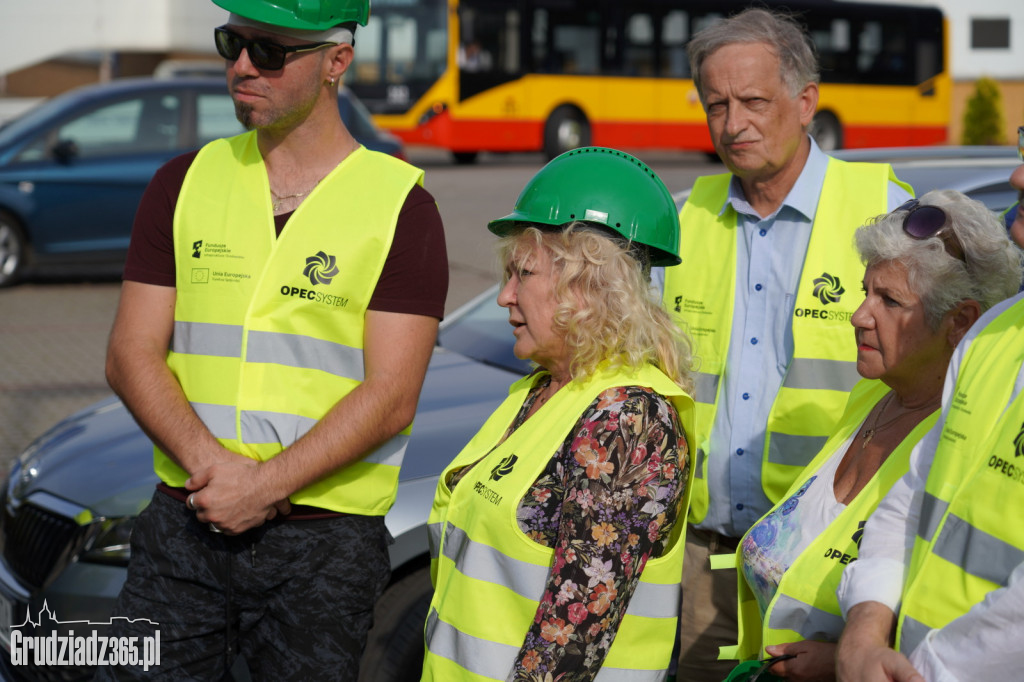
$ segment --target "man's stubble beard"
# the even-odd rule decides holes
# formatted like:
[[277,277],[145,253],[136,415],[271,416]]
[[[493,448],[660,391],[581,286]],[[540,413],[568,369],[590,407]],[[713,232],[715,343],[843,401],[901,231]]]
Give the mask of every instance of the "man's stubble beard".
[[235,102],[235,111],[237,120],[242,124],[245,129],[249,131],[253,130],[255,126],[252,121],[252,107],[246,103]]

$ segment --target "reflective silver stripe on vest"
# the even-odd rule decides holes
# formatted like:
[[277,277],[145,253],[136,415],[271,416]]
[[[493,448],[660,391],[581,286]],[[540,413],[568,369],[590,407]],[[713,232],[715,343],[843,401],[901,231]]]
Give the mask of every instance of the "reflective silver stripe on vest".
[[[242,442],[254,444],[269,443],[279,443],[286,449],[309,431],[319,420],[292,414],[263,411],[242,411],[241,418]],[[401,465],[410,437],[404,434],[398,434],[387,441],[366,456],[362,461],[399,467]]]
[[505,645],[469,635],[440,620],[436,610],[432,608],[428,616],[425,628],[425,640],[428,651],[432,654],[454,661],[474,674],[504,681],[511,670],[520,647]]
[[844,619],[840,616],[820,609],[784,594],[780,594],[776,600],[769,621],[769,627],[774,630],[791,630],[797,632],[806,640],[829,641],[836,642],[844,627]]
[[190,405],[200,419],[214,437],[220,439],[233,439],[237,437],[235,420],[236,412],[234,407],[221,405],[192,402]]
[[783,386],[787,388],[849,391],[861,378],[856,368],[856,362],[825,359],[795,358],[791,363],[786,375]]
[[827,436],[805,436],[771,432],[769,438],[768,462],[774,464],[805,467],[821,449],[828,440]]
[[238,325],[175,321],[171,347],[175,353],[240,358],[242,345],[243,327]]
[[[448,524],[442,553],[453,562],[457,570],[468,577],[500,585],[527,599],[540,601],[550,568],[514,559],[490,546],[472,541],[461,528]],[[629,615],[651,618],[676,618],[679,597],[680,583],[666,584],[655,584],[639,582],[626,610]]]
[[364,378],[363,351],[359,349],[333,342],[301,335],[258,331],[250,331],[246,351],[246,362],[269,363],[307,369],[314,369],[361,382]]
[[933,545],[932,552],[960,568],[968,574],[1005,587],[1013,570],[1024,562],[1024,551],[988,533],[973,526],[965,520],[955,515],[950,514]]
[[898,650],[905,655],[909,656],[925,638],[931,629],[926,625],[908,616],[904,616],[901,628],[901,636],[898,645]]
[[318,420],[293,414],[264,411],[243,411],[241,415],[241,436],[242,442],[255,444],[270,443],[280,443],[283,447],[287,448],[304,435],[316,424]]
[[692,375],[694,382],[694,401],[713,405],[716,399],[720,380],[719,375],[715,374],[697,372]]
[[931,542],[941,520],[945,514],[949,503],[925,491],[922,501],[920,510],[919,523],[917,533],[920,538],[926,542]]
[[379,446],[367,456],[363,458],[364,462],[400,467],[404,459],[404,456],[410,439],[409,435],[401,434],[397,434]]
[[697,451],[695,475],[696,479],[703,479],[703,465],[706,454],[702,448],[698,448]]
[[[440,620],[436,610],[432,608],[427,618],[425,629],[426,647],[430,654],[451,660],[474,674],[503,681],[511,671],[520,647],[505,645],[469,635]],[[638,670],[602,667],[595,677],[595,682],[663,682],[666,670]]]
[[428,546],[431,559],[435,559],[439,558],[439,553],[441,542],[442,529],[444,524],[440,522],[428,524]]

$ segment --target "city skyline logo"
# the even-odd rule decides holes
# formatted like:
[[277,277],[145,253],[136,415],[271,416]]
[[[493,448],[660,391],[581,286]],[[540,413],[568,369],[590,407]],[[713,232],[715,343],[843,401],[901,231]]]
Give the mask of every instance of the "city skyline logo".
[[[124,666],[141,666],[144,672],[160,664],[160,635],[159,624],[146,618],[132,618],[113,616],[105,622],[59,620],[44,600],[36,620],[32,620],[30,608],[26,610],[24,623],[9,626],[9,633],[3,633],[10,652],[10,659],[13,666],[34,665],[38,667],[51,666],[71,667]],[[152,635],[115,636],[97,633],[97,627],[110,627],[116,622],[145,623],[152,626]],[[36,634],[41,631],[47,634]]]
[[304,268],[303,273],[310,281],[313,286],[320,284],[326,285],[330,284],[333,278],[338,275],[339,269],[336,264],[336,260],[335,256],[326,254],[321,250],[313,256],[306,258],[306,264]]
[[[62,621],[57,618],[55,613],[49,608],[47,599],[40,608],[37,616],[37,620],[33,621],[31,618],[31,612],[27,608],[25,619],[20,625],[9,625],[11,630],[19,628],[30,627],[39,628],[46,622],[56,625],[112,625],[114,621],[124,621],[132,623],[137,622],[145,622],[157,627],[160,624],[145,618],[134,619],[125,617],[113,617],[109,620],[96,622],[86,620],[70,621]],[[44,613],[46,617],[44,621]]]
[[824,272],[821,276],[813,280],[813,293],[824,306],[830,303],[838,303],[845,291],[839,278]]

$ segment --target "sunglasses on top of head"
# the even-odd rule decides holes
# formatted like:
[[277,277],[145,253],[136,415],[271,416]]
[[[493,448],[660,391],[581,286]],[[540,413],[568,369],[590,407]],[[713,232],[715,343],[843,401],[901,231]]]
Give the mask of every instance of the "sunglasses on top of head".
[[215,43],[217,51],[221,57],[232,61],[237,60],[244,48],[247,52],[250,62],[257,68],[267,70],[279,70],[283,68],[288,54],[318,50],[324,47],[337,45],[333,42],[323,42],[286,46],[264,38],[248,39],[222,26],[215,29]]
[[898,207],[895,211],[906,211],[902,226],[905,233],[912,238],[920,240],[937,237],[941,240],[947,253],[952,257],[957,259],[966,264],[966,257],[961,243],[950,225],[948,216],[944,209],[938,206],[921,204],[918,199],[911,199]]

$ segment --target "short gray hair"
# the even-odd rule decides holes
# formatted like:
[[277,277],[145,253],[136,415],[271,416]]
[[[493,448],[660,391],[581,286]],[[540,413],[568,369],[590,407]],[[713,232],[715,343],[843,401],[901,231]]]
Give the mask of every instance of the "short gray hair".
[[699,31],[690,41],[687,47],[693,80],[702,103],[705,103],[701,70],[704,62],[712,53],[725,46],[740,43],[764,44],[779,59],[780,79],[788,87],[791,97],[795,97],[810,83],[820,83],[820,75],[816,49],[807,34],[794,18],[780,12],[757,8],[751,8]]
[[964,251],[966,263],[948,254],[940,236],[917,240],[904,232],[903,223],[908,211],[898,210],[877,217],[855,231],[855,243],[862,259],[868,267],[884,262],[896,261],[906,267],[909,287],[922,299],[927,321],[933,331],[937,329],[944,315],[962,301],[972,299],[979,303],[983,312],[999,302],[1017,293],[1021,284],[1024,253],[1010,240],[1000,219],[982,203],[954,190],[934,190],[921,197],[920,204],[940,206],[947,214],[947,224],[952,230]]

